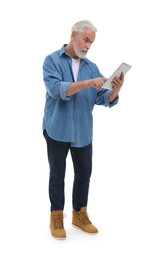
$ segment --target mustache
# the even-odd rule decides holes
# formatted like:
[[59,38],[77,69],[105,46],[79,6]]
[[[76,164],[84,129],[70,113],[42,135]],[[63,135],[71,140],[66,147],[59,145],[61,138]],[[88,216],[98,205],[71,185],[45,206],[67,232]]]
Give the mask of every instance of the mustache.
[[89,51],[85,48],[84,48],[81,50],[86,52]]

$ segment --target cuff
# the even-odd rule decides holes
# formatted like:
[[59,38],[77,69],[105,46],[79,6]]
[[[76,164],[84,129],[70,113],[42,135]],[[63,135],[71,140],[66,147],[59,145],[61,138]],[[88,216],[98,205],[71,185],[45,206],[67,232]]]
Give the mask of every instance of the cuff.
[[62,100],[67,101],[71,99],[71,96],[66,96],[66,93],[69,87],[70,82],[65,82],[67,83],[61,83],[60,91],[60,95],[62,99]]
[[111,91],[108,91],[107,96],[107,98],[108,106],[111,107],[117,104],[119,99],[119,96],[118,96],[111,102],[109,102],[109,95]]

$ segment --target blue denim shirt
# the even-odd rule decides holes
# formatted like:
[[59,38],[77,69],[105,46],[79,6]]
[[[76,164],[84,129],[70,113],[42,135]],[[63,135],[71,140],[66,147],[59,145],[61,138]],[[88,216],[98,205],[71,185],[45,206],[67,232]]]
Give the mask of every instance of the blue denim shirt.
[[[60,50],[56,51],[45,58],[43,65],[43,78],[45,83],[46,91],[46,98],[44,114],[43,121],[43,131],[45,128],[49,136],[53,139],[60,141],[66,142],[70,142],[72,147],[82,147],[87,145],[92,142],[93,130],[93,120],[92,111],[95,105],[102,105],[107,107],[111,107],[118,103],[118,96],[114,101],[109,103],[108,97],[110,90],[104,89],[102,88],[98,90],[92,87],[88,87],[68,97],[66,93],[69,87],[70,83],[74,81],[72,69],[72,61],[70,57],[65,53],[64,45]],[[99,77],[103,77],[98,68],[95,64],[86,58],[85,59],[81,59],[78,74],[77,81],[93,78]]]

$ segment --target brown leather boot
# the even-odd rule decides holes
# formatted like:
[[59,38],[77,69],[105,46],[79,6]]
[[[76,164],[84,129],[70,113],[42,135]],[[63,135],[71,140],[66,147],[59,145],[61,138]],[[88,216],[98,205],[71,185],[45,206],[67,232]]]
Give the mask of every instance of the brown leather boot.
[[73,213],[72,224],[84,231],[90,233],[98,233],[98,229],[92,224],[88,217],[87,210],[86,212],[87,208],[85,207],[83,207],[79,210],[81,211],[77,211],[73,210]]
[[65,239],[66,237],[66,232],[63,225],[63,219],[64,215],[62,210],[54,210],[51,212],[50,219],[50,226],[51,234],[54,238],[61,239]]

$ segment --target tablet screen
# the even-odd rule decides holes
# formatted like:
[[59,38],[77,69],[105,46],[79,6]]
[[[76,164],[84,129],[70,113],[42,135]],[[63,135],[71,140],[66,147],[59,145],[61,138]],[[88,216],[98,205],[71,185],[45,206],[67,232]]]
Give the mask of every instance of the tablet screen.
[[102,88],[110,89],[110,90],[112,89],[112,85],[111,83],[114,78],[114,77],[118,76],[116,77],[120,77],[121,73],[123,72],[125,74],[128,72],[131,67],[131,65],[124,63],[122,63],[116,70],[107,80],[102,86]]

